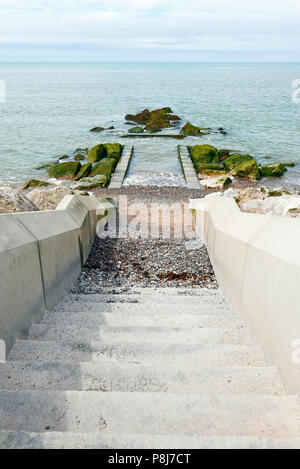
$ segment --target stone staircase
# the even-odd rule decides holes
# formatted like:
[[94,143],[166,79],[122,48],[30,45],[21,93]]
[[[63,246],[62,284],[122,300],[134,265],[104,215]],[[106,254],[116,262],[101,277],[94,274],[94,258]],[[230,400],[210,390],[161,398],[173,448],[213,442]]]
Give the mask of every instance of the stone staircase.
[[104,448],[123,449],[153,448],[157,449],[228,448],[300,448],[300,408],[297,396],[286,395],[276,369],[266,365],[262,351],[252,340],[249,333],[224,300],[220,292],[215,290],[155,289],[133,289],[129,295],[117,289],[105,291],[103,295],[66,295],[53,311],[46,312],[42,322],[31,327],[27,340],[18,340],[11,351],[7,363],[0,366],[0,448]]

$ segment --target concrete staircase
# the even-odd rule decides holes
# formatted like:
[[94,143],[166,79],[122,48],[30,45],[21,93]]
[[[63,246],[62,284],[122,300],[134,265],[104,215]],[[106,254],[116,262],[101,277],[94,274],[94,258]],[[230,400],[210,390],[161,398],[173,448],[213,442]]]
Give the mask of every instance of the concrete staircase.
[[121,290],[105,291],[103,295],[67,295],[54,311],[46,312],[42,323],[31,327],[27,340],[18,340],[11,351],[7,363],[0,365],[0,448],[158,448],[170,449],[201,448],[300,448],[300,408],[297,396],[286,395],[276,370],[267,366],[261,349],[253,343],[249,333],[224,300],[219,290],[166,289],[134,289],[131,294],[123,294]]

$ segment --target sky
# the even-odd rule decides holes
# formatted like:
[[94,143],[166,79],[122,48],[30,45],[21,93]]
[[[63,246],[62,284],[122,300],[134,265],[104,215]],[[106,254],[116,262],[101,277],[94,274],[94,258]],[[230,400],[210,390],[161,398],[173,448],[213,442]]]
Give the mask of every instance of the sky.
[[0,61],[253,61],[300,61],[300,0],[199,0],[17,0],[0,0]]

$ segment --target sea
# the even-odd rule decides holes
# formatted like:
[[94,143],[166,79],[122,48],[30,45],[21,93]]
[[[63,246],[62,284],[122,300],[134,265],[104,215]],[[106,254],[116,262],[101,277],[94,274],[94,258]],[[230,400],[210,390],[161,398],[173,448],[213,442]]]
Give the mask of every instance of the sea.
[[[266,164],[278,161],[295,162],[295,168],[290,168],[280,183],[300,185],[300,90],[300,63],[123,63],[0,63],[0,185],[18,186],[30,178],[44,175],[33,168],[56,161],[62,155],[72,155],[77,147],[89,148],[99,143],[118,142],[136,147],[126,181],[126,185],[183,185],[184,181],[177,155],[177,145],[211,144],[220,149],[225,148],[253,155],[261,163]],[[182,125],[188,121],[197,126],[226,129],[227,135],[213,134],[208,136],[187,138],[183,141],[168,139],[140,139],[120,138],[126,135],[129,127],[124,118],[127,113],[134,114],[146,108],[153,109],[168,106],[182,118]],[[114,129],[98,133],[91,133],[90,129],[96,126],[109,127],[114,125]],[[180,128],[165,131],[178,133]]]

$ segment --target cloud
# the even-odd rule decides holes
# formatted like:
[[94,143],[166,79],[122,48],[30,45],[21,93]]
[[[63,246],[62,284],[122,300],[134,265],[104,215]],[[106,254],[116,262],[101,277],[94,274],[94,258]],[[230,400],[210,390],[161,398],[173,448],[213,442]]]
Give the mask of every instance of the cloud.
[[238,0],[89,0],[0,0],[0,15],[1,21],[0,44],[9,46],[23,46],[29,43],[31,48],[37,47],[40,51],[42,44],[57,46],[57,54],[64,45],[78,47],[78,60],[83,57],[78,45],[83,44],[86,51],[90,45],[91,52],[97,46],[111,48],[113,59],[124,58],[124,51],[128,50],[128,55],[133,56],[135,50],[137,59],[142,58],[142,52],[158,52],[167,59],[171,50],[173,59],[177,51],[179,60],[183,58],[186,51],[193,53],[199,52],[199,58],[202,53],[212,51],[222,52],[224,58],[230,59],[232,52],[242,50],[251,51],[251,56],[262,51],[270,51],[272,58],[276,57],[276,51],[286,52],[286,59],[298,60],[300,7],[300,0],[272,0],[245,2]]

